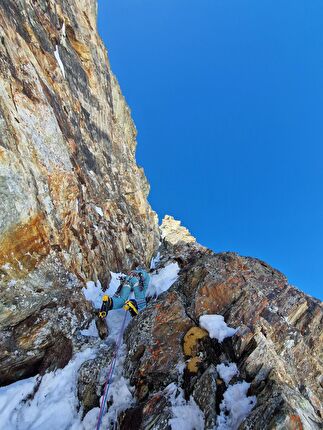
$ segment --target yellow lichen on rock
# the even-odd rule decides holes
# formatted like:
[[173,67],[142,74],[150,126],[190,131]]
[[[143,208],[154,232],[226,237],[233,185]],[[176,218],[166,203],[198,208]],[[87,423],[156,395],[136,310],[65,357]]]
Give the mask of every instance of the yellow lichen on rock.
[[193,327],[189,329],[189,331],[185,334],[184,339],[184,344],[183,346],[184,354],[191,357],[195,356],[197,352],[198,342],[205,337],[208,336],[208,332],[205,330],[199,327]]
[[194,357],[190,359],[187,364],[187,370],[191,373],[197,373],[199,368],[199,365],[202,361],[203,360],[199,357]]

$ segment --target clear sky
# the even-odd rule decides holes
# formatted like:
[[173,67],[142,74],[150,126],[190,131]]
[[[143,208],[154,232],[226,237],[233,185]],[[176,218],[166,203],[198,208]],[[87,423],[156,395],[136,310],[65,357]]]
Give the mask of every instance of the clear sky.
[[323,0],[99,0],[99,31],[108,49],[111,64],[131,109],[138,131],[137,161],[144,169],[151,185],[150,202],[161,218],[167,213],[182,221],[200,243],[217,251],[234,251],[246,256],[258,257],[285,273],[291,283],[306,292],[322,299],[323,288]]

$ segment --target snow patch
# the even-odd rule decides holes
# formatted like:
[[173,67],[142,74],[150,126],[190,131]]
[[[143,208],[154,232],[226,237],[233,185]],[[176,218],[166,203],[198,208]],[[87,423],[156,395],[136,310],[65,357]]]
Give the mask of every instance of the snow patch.
[[101,307],[103,293],[100,285],[92,281],[90,281],[86,283],[86,288],[83,288],[82,291],[86,299],[86,300],[91,301],[93,305],[96,309]]
[[168,393],[172,408],[173,417],[169,421],[172,430],[204,430],[204,415],[192,397],[187,402],[184,398],[184,393],[182,389],[178,387],[175,383],[171,383],[166,389]]
[[71,428],[76,423],[80,429],[80,417],[78,411],[77,384],[78,371],[81,365],[86,361],[95,357],[95,351],[89,348],[84,351],[76,354],[75,356],[66,367],[44,375],[35,394],[33,395],[34,388],[37,386],[38,380],[37,376],[16,382],[5,387],[0,387],[0,402],[1,426],[7,430],[23,430],[28,428],[30,430],[58,430]]
[[178,274],[180,269],[177,263],[172,263],[161,269],[157,273],[152,275],[149,286],[147,290],[146,297],[157,297],[161,294],[169,289],[175,282],[178,278]]
[[81,335],[91,337],[99,337],[99,336],[95,322],[95,320],[93,319],[90,324],[88,328],[80,331]]
[[284,344],[287,349],[289,349],[295,346],[295,342],[294,339],[288,339]]
[[65,21],[64,21],[62,26],[61,31],[63,37],[66,37],[66,30]]
[[102,208],[101,208],[97,206],[95,206],[95,211],[102,217],[104,217],[104,214]]
[[55,57],[60,68],[64,78],[65,80],[65,71],[64,66],[61,59],[59,54],[58,45],[56,45],[56,48],[54,52]]
[[18,282],[14,279],[13,279],[8,282],[8,286],[9,288],[14,287],[17,283]]
[[156,256],[151,259],[150,269],[155,269],[158,263],[160,262],[161,256],[160,252],[158,252]]
[[209,332],[209,336],[216,339],[221,343],[225,338],[233,336],[238,330],[230,327],[226,324],[222,315],[202,315],[199,319],[200,326]]
[[235,363],[222,363],[216,366],[216,368],[219,374],[220,378],[224,381],[227,386],[231,380],[234,376],[238,375],[239,373],[237,366]]
[[244,381],[235,384],[228,387],[224,394],[224,398],[220,406],[221,413],[217,418],[217,423],[216,430],[237,430],[239,426],[242,422],[248,415],[255,405],[256,403],[256,397],[254,396],[247,397],[247,392],[249,388],[250,384]]

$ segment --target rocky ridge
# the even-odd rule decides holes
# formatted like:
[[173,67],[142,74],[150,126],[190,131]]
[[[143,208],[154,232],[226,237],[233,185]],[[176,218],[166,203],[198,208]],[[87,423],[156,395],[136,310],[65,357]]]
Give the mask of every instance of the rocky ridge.
[[[201,246],[171,217],[166,217],[161,227],[162,241],[160,248],[161,255],[156,271],[175,261],[179,263],[181,268],[177,282],[155,301],[151,301],[146,309],[130,323],[124,336],[128,351],[125,361],[124,372],[134,390],[134,403],[132,407],[120,413],[118,419],[118,429],[171,429],[170,423],[174,416],[169,387],[176,384],[178,397],[182,391],[187,402],[195,402],[204,414],[203,428],[211,430],[215,428],[238,429],[301,429],[310,430],[322,428],[322,303],[291,286],[284,275],[264,262],[250,257],[242,257],[234,253],[215,253]],[[247,395],[256,399],[256,403],[249,415],[239,426],[234,423],[224,405],[224,392],[245,383],[249,383]],[[200,327],[199,317],[210,314],[223,315],[227,325],[238,329],[236,334],[220,342],[210,338],[207,331]],[[234,363],[239,371],[228,384],[217,366]],[[92,407],[98,406],[100,391],[94,396],[91,390]],[[222,411],[222,418],[229,417],[225,427],[221,427],[217,420]],[[96,369],[96,359],[91,362]],[[91,380],[90,386],[98,386]],[[108,402],[113,404],[113,396]]]
[[[168,292],[159,297],[156,304],[151,305],[137,318],[133,321],[126,334],[126,339],[129,351],[126,363],[126,373],[135,386],[138,403],[136,412],[141,418],[140,429],[149,428],[149,423],[154,422],[153,428],[166,429],[165,421],[171,415],[164,389],[169,383],[174,382],[185,391],[187,400],[191,394],[206,415],[205,428],[212,429],[222,400],[224,383],[214,369],[221,362],[237,362],[240,377],[250,383],[249,394],[257,396],[257,404],[246,420],[240,425],[239,429],[322,429],[322,324],[323,318],[322,303],[289,285],[284,275],[260,260],[231,253],[217,254],[190,241],[190,246],[180,240],[180,230],[178,242],[174,244],[172,232],[170,243],[166,234],[163,240],[164,254],[170,260],[179,261],[181,268],[179,279]],[[205,314],[222,314],[227,324],[239,329],[234,336],[220,343],[200,333],[199,317]],[[194,353],[185,351],[185,334],[190,331]],[[187,363],[183,374],[180,370],[178,363]],[[194,356],[198,358],[196,366],[189,366]],[[153,409],[164,398],[165,406]]]

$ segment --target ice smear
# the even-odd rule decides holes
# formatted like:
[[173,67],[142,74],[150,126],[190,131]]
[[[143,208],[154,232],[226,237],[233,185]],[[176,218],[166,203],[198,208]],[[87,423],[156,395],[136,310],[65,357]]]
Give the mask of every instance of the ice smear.
[[222,363],[216,366],[216,368],[219,374],[220,378],[224,381],[227,386],[231,380],[234,376],[239,374],[239,372],[236,364],[234,363]]
[[216,430],[237,430],[239,426],[242,422],[248,415],[255,405],[256,403],[256,397],[254,396],[247,397],[247,392],[250,384],[244,381],[239,383],[229,386],[225,392],[223,400],[220,406],[221,413],[217,418]]
[[56,48],[54,52],[55,57],[60,68],[64,78],[65,80],[65,71],[64,66],[61,59],[59,54],[58,45],[56,45]]
[[200,326],[209,332],[209,336],[216,339],[221,343],[225,338],[233,336],[238,330],[230,327],[226,324],[222,315],[204,315],[199,318]]
[[155,269],[157,265],[160,261],[161,255],[159,251],[156,256],[152,258],[150,266],[151,269]]
[[202,411],[201,411],[192,397],[187,402],[184,398],[184,393],[182,389],[177,387],[177,386],[174,382],[167,387],[168,394],[171,402],[173,417],[169,421],[172,430],[204,430],[204,415]]
[[[37,383],[37,377],[34,377],[19,381],[8,386],[0,388],[0,404],[1,426],[7,430],[56,430],[69,429],[78,422],[81,429],[78,411],[77,387],[77,381],[78,371],[83,362],[95,357],[95,351],[89,348],[84,351],[76,354],[75,356],[66,367],[44,375],[36,392],[33,397],[33,392],[34,388]],[[27,395],[31,395],[29,400]]]
[[180,269],[177,263],[172,263],[161,269],[157,273],[152,275],[150,283],[147,292],[146,297],[158,297],[162,293],[168,290],[175,282],[178,278],[178,274]]

